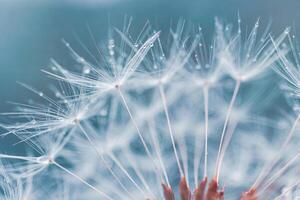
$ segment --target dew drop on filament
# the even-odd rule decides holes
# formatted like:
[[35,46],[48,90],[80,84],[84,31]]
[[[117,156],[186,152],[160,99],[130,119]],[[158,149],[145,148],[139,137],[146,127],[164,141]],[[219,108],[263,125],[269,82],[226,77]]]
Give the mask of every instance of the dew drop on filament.
[[196,64],[195,69],[200,70],[201,69],[201,65],[197,65]]
[[85,65],[83,68],[82,72],[84,73],[82,74],[89,74],[91,70],[90,71],[90,67]]

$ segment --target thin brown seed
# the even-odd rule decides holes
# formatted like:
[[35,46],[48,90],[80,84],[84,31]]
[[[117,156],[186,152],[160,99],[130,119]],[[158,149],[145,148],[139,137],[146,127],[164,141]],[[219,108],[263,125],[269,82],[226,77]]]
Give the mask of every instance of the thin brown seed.
[[213,179],[209,184],[209,186],[207,191],[206,198],[205,200],[224,200],[224,192],[223,190],[219,191],[218,190],[218,184],[216,180],[217,179]]
[[179,188],[181,200],[191,200],[191,193],[186,181],[186,178],[184,177],[182,177],[179,185]]
[[256,189],[251,189],[247,191],[242,194],[241,199],[242,200],[258,200],[257,193]]
[[206,200],[204,199],[205,195],[205,190],[207,182],[207,177],[205,177],[199,184],[197,188],[194,191],[194,199],[197,200]]
[[167,186],[166,184],[162,184],[163,190],[164,192],[165,200],[175,200],[174,194],[171,187]]

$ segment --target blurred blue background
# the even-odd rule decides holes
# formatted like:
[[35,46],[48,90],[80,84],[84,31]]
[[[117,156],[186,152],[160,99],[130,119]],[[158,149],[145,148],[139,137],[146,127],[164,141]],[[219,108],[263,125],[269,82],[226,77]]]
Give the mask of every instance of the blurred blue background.
[[272,21],[272,31],[278,33],[288,26],[300,28],[300,11],[300,0],[185,0],[65,0],[0,0],[0,7],[0,101],[0,112],[12,111],[13,106],[5,102],[9,101],[20,102],[26,102],[33,94],[16,83],[18,81],[34,86],[40,89],[46,88],[49,81],[46,75],[40,71],[49,64],[49,59],[53,57],[59,61],[63,61],[69,55],[61,41],[62,37],[73,45],[78,45],[75,35],[83,41],[90,40],[87,27],[87,23],[91,28],[93,33],[99,43],[107,34],[107,29],[109,25],[121,27],[123,23],[125,15],[133,17],[133,25],[137,25],[139,30],[148,18],[152,24],[157,25],[166,29],[170,27],[171,21],[176,22],[179,18],[183,18],[210,30],[213,26],[215,16],[219,17],[229,22],[236,22],[239,12],[243,23],[250,28],[259,17],[265,22]]

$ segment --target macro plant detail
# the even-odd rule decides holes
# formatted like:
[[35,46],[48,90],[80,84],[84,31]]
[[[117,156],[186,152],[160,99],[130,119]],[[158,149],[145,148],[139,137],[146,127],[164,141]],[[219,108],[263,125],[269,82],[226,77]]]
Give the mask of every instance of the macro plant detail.
[[[92,49],[81,43],[82,49],[75,49],[66,40],[62,41],[71,58],[71,62],[63,64],[52,58],[49,68],[41,70],[48,76],[57,82],[50,85],[48,93],[22,83],[20,84],[41,99],[39,101],[31,100],[26,103],[15,103],[16,111],[2,114],[0,125],[3,129],[1,140],[11,135],[19,138],[19,143],[25,144],[28,148],[25,154],[19,155],[4,152],[0,152],[0,191],[1,199],[14,200],[37,199],[45,198],[50,199],[117,199],[214,200],[232,199],[249,200],[276,199],[291,199],[295,197],[299,183],[299,175],[298,126],[300,118],[298,101],[300,88],[299,53],[295,36],[290,34],[289,27],[277,35],[270,32],[269,26],[262,31],[259,19],[250,31],[243,27],[239,18],[237,26],[227,25],[216,18],[213,36],[206,35],[201,27],[189,25],[181,21],[167,33],[155,30],[147,22],[137,37],[131,36],[131,18],[121,30],[115,28],[108,31],[107,42],[97,46],[95,35],[89,32],[94,45]],[[285,107],[277,100],[285,95]],[[275,76],[279,80],[274,83],[270,76]]]

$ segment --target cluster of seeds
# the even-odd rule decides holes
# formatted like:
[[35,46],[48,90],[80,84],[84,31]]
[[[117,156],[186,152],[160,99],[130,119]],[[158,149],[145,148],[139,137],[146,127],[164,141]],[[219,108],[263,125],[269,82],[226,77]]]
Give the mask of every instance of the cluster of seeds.
[[[300,116],[294,117],[298,112],[298,103],[300,84],[299,59],[295,36],[291,36],[288,28],[276,37],[268,29],[260,30],[259,20],[250,31],[242,28],[240,19],[236,27],[216,20],[214,32],[211,37],[205,37],[201,27],[189,26],[182,21],[168,33],[156,31],[147,23],[135,39],[130,35],[131,21],[121,29],[114,29],[109,31],[107,42],[102,45],[86,46],[81,42],[82,49],[76,49],[63,39],[66,48],[72,57],[72,61],[62,64],[51,58],[50,68],[42,71],[58,81],[49,85],[48,95],[41,91],[25,84],[21,84],[41,99],[37,101],[31,98],[28,104],[16,103],[16,111],[2,114],[2,141],[12,134],[28,147],[26,151],[17,155],[1,149],[0,160],[0,194],[2,199],[11,200],[60,199],[64,200],[73,199],[176,200],[213,200],[232,199],[251,200],[274,199],[296,199],[299,180],[299,176],[298,127]],[[91,34],[91,40],[95,43],[95,37]],[[283,93],[287,99],[281,98]]]

